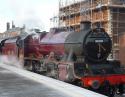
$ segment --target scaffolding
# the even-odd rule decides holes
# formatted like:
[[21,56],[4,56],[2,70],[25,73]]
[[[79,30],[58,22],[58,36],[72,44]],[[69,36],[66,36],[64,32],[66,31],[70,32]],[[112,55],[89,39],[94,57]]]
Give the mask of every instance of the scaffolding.
[[77,29],[77,26],[79,29],[80,21],[80,16],[79,18],[80,14],[80,3],[79,2],[83,1],[81,0],[60,0],[59,5],[59,27],[62,27],[67,28],[68,31],[71,31]]
[[72,29],[76,31],[77,32],[79,32],[80,28],[80,22],[83,21],[87,21],[87,20],[92,22],[92,27],[94,27],[100,24],[100,26],[104,28],[107,33],[109,34],[112,39],[113,48],[112,53],[113,53],[112,56],[113,59],[119,59],[119,34],[124,32],[125,30],[125,19],[124,21],[125,13],[125,0],[64,0],[60,0],[59,11],[59,26],[62,27],[68,28],[68,31],[72,30]]

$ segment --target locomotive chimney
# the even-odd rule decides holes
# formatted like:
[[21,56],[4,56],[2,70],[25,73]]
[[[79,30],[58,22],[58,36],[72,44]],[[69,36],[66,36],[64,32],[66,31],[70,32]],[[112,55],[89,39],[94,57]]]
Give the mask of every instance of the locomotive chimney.
[[80,31],[87,30],[91,28],[91,22],[89,21],[82,21],[80,24]]
[[10,29],[10,23],[8,21],[6,24],[7,29],[6,27],[6,30],[8,30]]

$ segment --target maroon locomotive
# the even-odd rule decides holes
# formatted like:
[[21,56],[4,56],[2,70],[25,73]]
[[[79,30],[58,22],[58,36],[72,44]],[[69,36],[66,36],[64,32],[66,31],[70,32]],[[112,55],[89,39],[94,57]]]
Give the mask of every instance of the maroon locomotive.
[[[110,38],[103,28],[98,28],[91,29],[91,23],[87,21],[82,23],[81,24],[81,28],[80,32],[73,32],[75,31],[68,32],[64,31],[66,30],[58,29],[53,29],[48,33],[37,33],[26,35],[19,36],[2,40],[0,46],[0,48],[1,54],[12,55],[17,57],[22,63],[26,69],[31,70],[35,72],[38,72],[46,76],[52,77],[60,80],[81,86],[113,97],[116,91],[122,94],[124,92],[125,76],[124,70],[121,67],[120,62],[116,61],[110,61],[106,59],[109,55],[111,51],[112,43]],[[53,57],[55,58],[50,58]]]

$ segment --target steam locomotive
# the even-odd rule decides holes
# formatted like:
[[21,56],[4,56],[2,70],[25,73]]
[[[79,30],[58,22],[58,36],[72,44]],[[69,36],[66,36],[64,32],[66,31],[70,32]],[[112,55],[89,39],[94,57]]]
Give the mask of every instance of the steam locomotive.
[[[80,32],[76,32],[72,31],[71,32],[67,32],[63,30],[59,31],[58,29],[53,29],[48,33],[38,33],[27,35],[22,35],[2,40],[0,46],[0,50],[2,55],[7,55],[16,56],[21,63],[26,69],[43,74],[43,75],[58,79],[67,82],[83,87],[87,88],[100,93],[113,97],[116,92],[123,94],[124,92],[125,77],[125,73],[123,69],[122,69],[119,61],[115,61],[107,60],[112,48],[112,43],[111,39],[108,34],[107,34],[103,28],[97,27],[93,29],[91,29],[91,22],[87,21],[81,23],[81,27]],[[50,52],[54,52],[54,56],[56,61],[45,61],[48,59]]]

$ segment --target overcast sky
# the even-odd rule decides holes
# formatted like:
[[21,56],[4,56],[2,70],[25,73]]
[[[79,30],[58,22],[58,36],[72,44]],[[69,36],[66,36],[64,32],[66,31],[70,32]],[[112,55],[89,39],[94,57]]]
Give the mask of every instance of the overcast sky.
[[54,16],[55,15],[57,15],[58,11],[58,0],[1,0],[0,3],[0,32],[1,32],[5,31],[6,27],[6,23],[7,21],[10,22],[13,20],[17,26],[23,26],[23,24],[26,24],[26,27],[30,28],[34,27],[38,27],[43,30],[49,30],[50,24],[50,18]]

